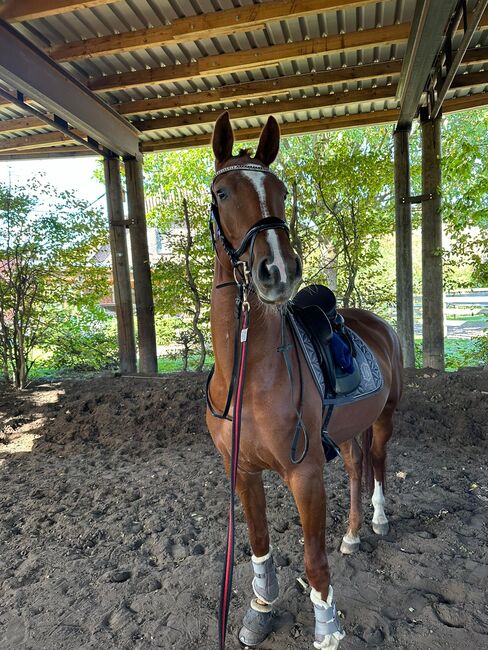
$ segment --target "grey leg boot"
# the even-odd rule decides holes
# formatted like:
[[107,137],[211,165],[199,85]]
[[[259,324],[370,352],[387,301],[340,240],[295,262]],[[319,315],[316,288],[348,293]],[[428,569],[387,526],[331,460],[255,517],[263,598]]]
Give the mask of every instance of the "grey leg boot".
[[254,648],[260,645],[269,635],[273,628],[273,614],[272,604],[278,599],[279,587],[271,551],[267,555],[259,558],[253,555],[252,560],[254,575],[252,586],[256,597],[251,601],[251,605],[243,620],[243,625],[239,633],[239,640],[245,647]]

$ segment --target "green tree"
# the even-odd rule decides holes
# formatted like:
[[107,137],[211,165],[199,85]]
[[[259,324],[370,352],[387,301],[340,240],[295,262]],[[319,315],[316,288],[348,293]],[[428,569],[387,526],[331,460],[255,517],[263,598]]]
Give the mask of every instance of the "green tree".
[[188,355],[196,347],[199,353],[196,370],[202,370],[205,361],[208,333],[209,298],[213,272],[213,254],[208,228],[208,216],[210,200],[209,188],[212,177],[213,162],[209,150],[191,150],[184,152],[166,153],[147,157],[145,164],[146,189],[148,194],[157,198],[156,206],[148,213],[148,224],[157,227],[162,236],[166,253],[154,269],[153,276],[156,312],[173,318],[177,316],[179,323],[175,335],[176,341],[182,345],[184,369],[188,368]]
[[[444,280],[446,288],[488,286],[488,109],[449,114],[443,118],[441,131],[442,139],[441,161],[442,167],[442,216],[446,238],[444,248],[442,252],[444,264]],[[421,194],[421,155],[420,128],[414,127],[411,140],[413,193]],[[416,212],[419,221],[421,212],[419,208]]]
[[393,292],[392,281],[385,287],[383,282],[376,280],[376,292],[374,268],[381,263],[381,239],[394,230],[394,218],[392,208],[392,159],[391,142],[383,128],[330,133],[285,140],[279,162],[281,172],[287,179],[289,185],[296,184],[295,211],[298,222],[305,265],[306,281],[324,281],[338,290],[343,306],[359,306],[374,307],[378,302],[379,294],[384,294],[391,300]]
[[0,184],[0,332],[1,358],[4,375],[18,388],[24,388],[33,363],[32,352],[47,340],[68,309],[97,309],[100,298],[108,293],[107,270],[97,266],[91,259],[100,246],[106,242],[106,227],[104,217],[70,192],[61,192],[35,178],[28,187],[10,187]]

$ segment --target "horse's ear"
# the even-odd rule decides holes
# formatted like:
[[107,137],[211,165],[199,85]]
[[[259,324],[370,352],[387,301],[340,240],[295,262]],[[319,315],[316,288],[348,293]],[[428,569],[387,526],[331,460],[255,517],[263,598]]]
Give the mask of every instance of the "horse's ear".
[[259,160],[267,166],[271,165],[275,159],[279,151],[280,139],[280,129],[277,120],[272,116],[270,116],[260,136],[259,142],[255,156],[255,158]]
[[227,160],[232,156],[232,151],[234,140],[233,130],[230,122],[229,113],[226,111],[220,115],[215,124],[212,139],[212,148],[217,163],[222,163]]

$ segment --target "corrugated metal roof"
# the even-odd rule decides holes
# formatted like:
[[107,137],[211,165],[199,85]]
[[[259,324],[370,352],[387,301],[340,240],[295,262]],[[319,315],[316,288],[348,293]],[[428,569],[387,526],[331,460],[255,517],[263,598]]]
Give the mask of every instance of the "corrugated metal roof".
[[[212,56],[363,31],[411,22],[416,0],[384,0],[359,6],[283,20],[270,21],[259,29],[185,42],[64,62],[63,66],[84,83],[110,75],[192,63]],[[144,121],[213,112],[217,115],[221,110],[255,106],[266,104],[282,123],[323,119],[349,114],[377,112],[398,108],[391,91],[400,78],[397,72],[386,76],[281,90],[275,95],[205,103],[181,108],[173,107],[130,116],[136,126]],[[46,49],[82,40],[168,25],[176,19],[261,3],[250,0],[205,0],[197,3],[190,0],[123,0],[92,8],[87,8],[15,24],[16,28],[38,46]],[[343,51],[338,51],[266,64],[262,67],[218,74],[209,73],[193,78],[108,91],[104,90],[97,93],[110,104],[128,103],[136,100],[192,94],[236,84],[359,66],[402,59],[405,53],[406,41]],[[201,124],[183,124],[166,129],[146,130],[140,135],[143,142],[165,141],[169,138],[180,138],[210,133],[212,124],[207,121]],[[283,103],[321,96],[327,99],[332,93],[341,99],[337,105],[283,110]],[[239,118],[234,121],[235,128],[244,129],[262,126],[267,118],[265,114]],[[488,91],[488,83],[471,87],[458,87],[449,91],[447,99]],[[38,127],[1,136],[0,153],[4,140],[21,136],[49,133],[51,128]],[[21,109],[0,105],[0,121],[23,116]],[[475,33],[470,48],[486,47],[488,43],[488,28]],[[463,66],[459,73],[483,71],[483,61]],[[368,97],[368,89],[389,89],[385,97],[374,100]],[[349,101],[348,94],[362,89],[366,100]],[[468,0],[468,10],[474,6],[475,0]],[[462,36],[457,35],[454,40],[454,48]]]

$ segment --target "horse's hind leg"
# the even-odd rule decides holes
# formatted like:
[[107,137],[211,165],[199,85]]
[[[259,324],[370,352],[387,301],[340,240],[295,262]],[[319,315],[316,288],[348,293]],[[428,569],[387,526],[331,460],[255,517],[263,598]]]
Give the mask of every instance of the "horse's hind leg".
[[349,477],[350,497],[350,507],[347,533],[343,537],[340,549],[341,553],[346,554],[351,554],[359,550],[360,542],[359,531],[362,523],[361,502],[362,459],[362,450],[355,438],[354,438],[340,445],[341,453],[345,467]]
[[384,510],[385,500],[384,494],[385,490],[385,473],[386,445],[392,434],[393,428],[393,412],[387,407],[373,425],[373,436],[371,448],[371,457],[374,475],[374,490],[372,498],[372,503],[374,510],[372,522],[372,527],[374,532],[380,535],[386,535],[389,530],[389,524]]
[[315,638],[314,647],[318,650],[337,650],[340,641],[345,635],[340,624],[337,614],[333,591],[330,585],[330,577],[326,551],[325,537],[326,517],[326,498],[321,465],[315,466],[301,466],[293,470],[287,478],[288,483],[295,499],[301,520],[304,538],[305,569],[311,588],[311,599],[314,605],[315,617]]
[[244,618],[242,627],[239,633],[239,641],[249,647],[256,647],[263,642],[272,630],[273,624],[273,612],[272,605],[278,599],[279,587],[270,547],[266,510],[265,495],[261,472],[253,473],[238,472],[237,491],[244,510],[247,523],[250,542],[253,553],[252,562],[254,577],[252,585],[255,595]]

